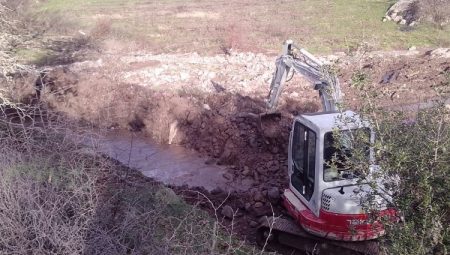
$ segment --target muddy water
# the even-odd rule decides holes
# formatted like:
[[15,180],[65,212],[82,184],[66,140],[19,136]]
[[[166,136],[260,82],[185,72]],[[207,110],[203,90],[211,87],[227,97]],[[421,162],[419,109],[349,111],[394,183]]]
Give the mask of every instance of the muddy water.
[[197,153],[175,145],[159,145],[150,139],[142,135],[128,132],[111,132],[101,136],[98,147],[101,152],[117,160],[123,164],[141,172],[146,176],[150,177],[165,184],[179,186],[186,185],[190,187],[202,187],[210,191],[214,189],[219,188],[225,191],[242,190],[246,190],[250,188],[253,183],[236,183],[224,177],[227,173],[227,166],[209,165],[204,163],[209,159],[201,157]]

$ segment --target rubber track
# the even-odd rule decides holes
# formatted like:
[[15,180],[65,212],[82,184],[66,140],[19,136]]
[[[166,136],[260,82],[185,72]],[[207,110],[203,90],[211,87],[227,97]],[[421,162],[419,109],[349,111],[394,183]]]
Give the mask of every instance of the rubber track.
[[[328,240],[328,239],[318,237],[310,234],[301,228],[298,224],[293,221],[289,219],[275,218],[275,222],[273,217],[265,217],[260,220],[260,225],[258,229],[259,232],[266,230],[272,229],[273,233],[279,232],[295,236],[295,238],[306,239],[317,242],[342,248],[356,252],[360,254],[373,255],[379,255],[379,250],[378,243],[376,240],[360,241],[353,242],[339,241]],[[289,244],[289,240],[288,242],[282,242],[291,247],[296,247],[296,244]]]

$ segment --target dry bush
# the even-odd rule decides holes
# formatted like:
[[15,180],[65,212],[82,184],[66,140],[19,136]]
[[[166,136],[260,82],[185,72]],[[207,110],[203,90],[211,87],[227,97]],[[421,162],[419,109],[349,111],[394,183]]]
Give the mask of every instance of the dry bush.
[[87,138],[93,136],[88,129],[75,129],[78,125],[38,107],[24,106],[21,110],[10,106],[1,108],[5,114],[0,119],[0,207],[0,254],[237,254],[260,254],[257,248],[248,248],[242,241],[238,241],[232,227],[220,218],[217,212],[221,207],[210,202],[217,216],[212,218],[196,206],[189,206],[172,191],[141,176],[138,172],[117,164],[95,153],[95,149],[86,149],[87,144],[96,145],[98,140]]
[[92,217],[95,213],[98,196],[95,184],[97,179],[95,172],[91,171],[93,160],[76,152],[82,144],[72,143],[72,135],[65,125],[61,125],[58,121],[50,121],[50,116],[41,116],[45,121],[40,123],[32,117],[27,109],[19,110],[10,106],[10,108],[2,107],[2,112],[9,112],[8,118],[0,118],[0,152],[1,156],[0,161],[0,230],[2,234],[0,238],[0,253],[5,254],[73,254],[80,253],[84,248],[84,241],[90,227]]
[[91,29],[90,36],[94,39],[102,39],[106,37],[111,34],[112,30],[112,21],[109,19],[102,19],[98,20],[92,30]]
[[420,1],[419,2],[420,12],[421,12],[423,16],[430,20],[434,23],[441,27],[442,27],[449,22],[450,16],[450,1],[446,0],[422,0]]
[[403,18],[406,19],[407,24],[409,24],[416,21],[423,20],[430,22],[442,28],[450,21],[450,2],[447,0],[416,0],[409,4],[406,8],[402,14]]
[[243,24],[237,23],[230,23],[230,24],[226,26],[223,30],[223,32],[221,40],[221,43],[220,50],[226,54],[230,54],[232,50],[247,50],[249,47],[249,43],[247,37],[248,34],[246,29]]
[[[2,169],[0,187],[0,209],[0,230],[2,234],[0,241],[0,253],[11,254],[74,254],[79,253],[83,250],[85,237],[89,229],[90,220],[95,211],[95,206],[97,198],[93,183],[95,179],[90,177],[85,171],[87,169],[77,168],[73,169],[69,168],[57,169],[47,169],[39,162],[28,162]],[[64,171],[60,173],[64,178],[58,179],[56,171]],[[66,185],[63,189],[60,185]],[[49,171],[46,173],[42,170]]]

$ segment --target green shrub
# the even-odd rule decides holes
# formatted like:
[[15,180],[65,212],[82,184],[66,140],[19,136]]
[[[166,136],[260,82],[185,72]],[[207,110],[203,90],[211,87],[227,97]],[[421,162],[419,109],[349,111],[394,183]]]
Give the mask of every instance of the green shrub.
[[447,82],[434,86],[440,97],[433,102],[424,109],[419,109],[419,105],[405,110],[398,110],[387,107],[379,107],[377,103],[386,98],[369,81],[369,77],[363,73],[357,73],[354,77],[354,87],[358,92],[364,103],[360,110],[363,116],[371,121],[377,136],[374,148],[377,154],[377,162],[381,167],[383,176],[398,179],[398,183],[391,187],[394,192],[394,205],[404,217],[404,221],[395,224],[387,223],[387,234],[382,240],[386,254],[447,254],[450,250],[450,240],[448,227],[450,223],[450,198],[448,194],[450,187],[450,111],[448,100],[450,88],[450,75]]

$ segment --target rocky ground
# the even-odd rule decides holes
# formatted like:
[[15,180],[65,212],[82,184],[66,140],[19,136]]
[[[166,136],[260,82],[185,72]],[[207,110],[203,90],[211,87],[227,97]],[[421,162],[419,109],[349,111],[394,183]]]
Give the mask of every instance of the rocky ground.
[[[195,191],[200,191],[219,204],[225,201],[219,212],[226,218],[232,218],[234,212],[238,211],[235,223],[239,226],[237,231],[252,241],[257,217],[283,211],[279,205],[280,195],[287,183],[286,173],[288,136],[293,115],[305,112],[314,112],[320,110],[320,102],[317,94],[305,80],[297,75],[286,87],[280,103],[280,115],[264,120],[261,128],[256,119],[246,117],[245,113],[261,113],[265,111],[265,100],[274,67],[275,56],[250,53],[235,53],[205,57],[195,53],[185,54],[163,54],[155,55],[142,52],[136,52],[125,55],[103,55],[96,60],[46,68],[38,75],[24,75],[16,80],[14,97],[25,102],[42,102],[55,110],[84,123],[89,123],[100,129],[118,129],[144,133],[159,143],[178,144],[198,152],[206,158],[205,164],[220,164],[229,166],[229,171],[225,177],[230,181],[250,179],[254,184],[247,192],[227,194],[219,189],[209,193],[201,189],[197,190],[185,187],[174,187],[190,201],[200,201],[206,208],[209,204]],[[361,97],[351,85],[353,74],[363,72],[370,76],[370,86],[382,95],[379,100],[379,104],[387,106],[418,103],[435,97],[434,87],[444,82],[446,73],[450,72],[450,49],[439,49],[430,51],[412,49],[401,52],[356,52],[352,55],[338,54],[320,57],[325,61],[333,63],[337,68],[345,99],[350,108],[357,109],[361,104]]]

